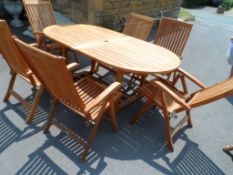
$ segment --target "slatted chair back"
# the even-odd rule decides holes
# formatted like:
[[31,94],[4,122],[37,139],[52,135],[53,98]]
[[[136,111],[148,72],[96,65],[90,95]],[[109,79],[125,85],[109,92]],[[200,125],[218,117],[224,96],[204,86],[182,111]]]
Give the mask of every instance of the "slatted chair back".
[[182,58],[182,54],[187,41],[191,31],[193,25],[188,23],[176,20],[177,19],[167,18],[163,17],[160,22],[158,30],[154,39],[154,43],[158,45],[166,48],[170,50]]
[[75,88],[71,73],[68,70],[66,66],[65,58],[58,56],[56,56],[46,52],[30,46],[20,40],[16,38],[15,39],[15,40],[20,49],[25,56],[31,68],[45,87],[51,94],[54,97],[59,101],[64,104],[70,106],[75,109],[79,111],[81,111],[84,109],[84,105],[82,101]]
[[143,40],[147,40],[148,37],[155,22],[155,19],[153,18],[142,15],[131,13],[130,14],[128,18],[128,21],[123,30],[123,33],[129,35]]
[[193,96],[189,102],[187,103],[192,107],[196,107],[212,102],[228,96],[233,95],[233,78],[231,78],[219,83],[218,83],[215,85],[211,86],[207,88],[197,92],[192,95]]
[[10,67],[13,71],[22,75],[27,76],[29,72],[30,74],[30,69],[28,65],[19,51],[12,38],[12,34],[11,33],[8,25],[6,21],[4,20],[0,20],[0,49],[3,56],[6,61]]
[[50,0],[23,0],[24,9],[25,9],[29,22],[32,28],[33,33],[37,36],[37,34],[43,33],[43,29],[48,26],[56,24],[56,20],[54,15],[52,6]]

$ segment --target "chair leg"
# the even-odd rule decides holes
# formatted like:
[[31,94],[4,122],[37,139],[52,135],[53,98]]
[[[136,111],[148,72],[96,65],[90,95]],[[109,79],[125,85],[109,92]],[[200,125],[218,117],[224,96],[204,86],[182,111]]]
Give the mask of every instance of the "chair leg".
[[99,116],[95,122],[95,124],[92,129],[90,134],[89,135],[88,140],[85,146],[81,159],[82,162],[85,161],[88,154],[89,150],[91,147],[93,143],[94,139],[96,135],[96,132],[102,118],[102,115],[100,118]]
[[67,60],[68,53],[68,49],[64,46],[62,46],[61,50],[62,48],[62,56],[66,58]]
[[36,34],[37,45],[38,43],[38,48],[39,48],[46,51],[47,53],[49,51],[46,45],[47,45],[46,42],[46,40],[44,36],[40,34],[38,34],[37,36]]
[[176,72],[173,73],[172,84],[175,86],[176,85],[178,81],[181,77],[180,74],[176,74]]
[[164,75],[168,77],[165,78],[169,81],[172,75],[172,73]]
[[9,98],[11,94],[11,91],[13,88],[16,77],[17,74],[15,72],[11,72],[12,76],[11,74],[11,79],[9,83],[7,91],[3,101],[5,102],[8,101]]
[[118,124],[116,118],[116,113],[114,104],[113,100],[110,100],[110,105],[109,109],[111,121],[113,126],[113,130],[116,131],[119,129]]
[[39,34],[37,34],[35,35],[38,46],[38,48],[41,48],[42,50],[43,45],[42,47],[43,43],[43,36]]
[[164,92],[161,92],[160,94],[161,98],[160,96],[162,104],[162,110],[164,115],[165,125],[165,132],[166,136],[167,146],[170,151],[174,151],[174,148],[172,140],[172,136],[170,122],[170,117],[169,113],[167,109],[166,101],[165,100],[165,96]]
[[99,64],[97,63],[93,60],[91,60],[91,66],[90,73],[96,73],[97,72],[99,68]]
[[181,84],[182,82],[183,91],[184,93],[188,93],[187,85],[186,84],[185,77],[183,76],[181,76]]
[[143,86],[146,81],[146,76],[141,75],[140,80],[139,78],[140,84],[140,86]]
[[46,133],[48,132],[50,127],[52,123],[53,118],[54,120],[56,109],[57,103],[58,103],[56,99],[53,99],[51,103],[50,112],[49,113],[48,120],[46,124],[43,132]]
[[191,114],[190,116],[190,111],[186,111],[187,118],[187,122],[189,127],[192,128],[193,124],[192,126]]
[[167,146],[170,151],[174,151],[174,146],[172,141],[171,130],[169,115],[169,113],[165,110],[163,110],[165,122],[165,130],[166,136]]
[[144,106],[141,108],[131,120],[130,122],[131,124],[135,124],[142,116],[143,114],[153,106],[153,101],[152,101],[148,99]]
[[30,113],[27,118],[26,121],[27,123],[31,123],[35,113],[37,105],[38,105],[39,101],[44,89],[42,85],[37,89],[37,91],[32,104]]
[[71,51],[73,52],[73,57],[74,55],[75,62],[80,63],[79,59],[75,51]]
[[[125,92],[129,91],[133,84],[136,80],[136,75],[134,74],[132,74],[129,81],[128,81],[127,85],[128,85],[125,91],[127,91]],[[129,76],[130,76],[130,75],[129,74]]]
[[[62,51],[62,56],[66,58],[67,59],[68,59],[68,48],[64,46],[63,45],[61,49]],[[74,58],[77,63],[80,63],[75,51],[72,50]],[[67,60],[67,61],[68,61],[69,60]]]

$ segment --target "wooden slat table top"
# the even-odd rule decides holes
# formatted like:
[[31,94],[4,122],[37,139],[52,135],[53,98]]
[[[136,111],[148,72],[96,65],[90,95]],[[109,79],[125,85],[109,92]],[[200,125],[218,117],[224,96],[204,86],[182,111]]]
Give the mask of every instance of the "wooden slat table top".
[[91,47],[87,47],[79,48],[79,51],[85,55],[90,57],[95,60],[115,69],[125,72],[136,73],[141,74],[164,73],[169,72],[178,68],[180,64],[180,60],[178,56],[166,49],[148,42],[138,39],[131,37],[126,37],[122,38],[116,39],[104,43],[100,43],[96,45]]
[[78,47],[82,45],[88,45],[90,44],[102,42],[106,40],[110,40],[116,38],[123,37],[126,35],[101,27],[92,25],[80,24],[76,24],[72,25],[53,25],[45,28],[43,31],[45,35],[54,40],[65,45],[70,48],[77,50],[76,46],[77,47]]
[[79,52],[96,61],[120,71],[126,73],[150,74],[155,73],[164,73],[169,72],[178,68],[180,64],[180,58],[169,50],[151,43],[135,38],[104,28],[90,25],[76,24],[77,25],[61,26],[56,25],[48,27],[44,30],[45,35]]

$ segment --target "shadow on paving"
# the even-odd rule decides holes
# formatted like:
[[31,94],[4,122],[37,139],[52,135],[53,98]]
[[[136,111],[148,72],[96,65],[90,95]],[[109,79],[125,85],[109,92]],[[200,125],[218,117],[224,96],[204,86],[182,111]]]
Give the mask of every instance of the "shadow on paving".
[[226,100],[233,105],[233,96],[228,96],[230,97],[226,97]]
[[[22,131],[12,123],[10,119],[5,115],[5,112],[13,112],[17,113],[17,117],[21,117],[22,121],[26,121],[26,118],[29,114],[29,110],[27,109],[21,104],[20,103],[14,104],[10,103],[11,99],[7,102],[5,103],[6,107],[0,110],[0,124],[1,128],[0,133],[0,141],[1,139],[0,146],[0,153],[4,151],[11,144],[16,141],[20,141],[29,137],[41,131],[42,127],[38,127],[37,125],[47,120],[48,113],[47,113],[49,105],[48,104],[49,100],[48,97],[49,96],[44,93],[41,98],[41,102],[37,109],[35,113],[35,116],[32,123],[30,124]],[[31,95],[24,100],[26,100],[30,103],[32,103],[32,99],[33,99],[35,95],[35,91],[33,89],[33,91],[32,95]],[[43,108],[42,106],[43,103]]]
[[[92,148],[87,159],[84,163],[80,163],[80,157],[84,148],[61,131],[55,137],[51,130],[51,134],[46,134],[47,140],[35,151],[28,156],[29,160],[18,170],[16,174],[39,174],[42,172],[46,174],[69,174],[63,166],[59,166],[57,162],[66,160],[70,161],[79,168],[78,174],[83,174],[87,173],[94,174],[100,174],[107,166],[106,158],[118,160],[141,160],[162,173],[167,174],[224,174],[218,166],[211,160],[198,148],[198,144],[190,140],[185,133],[187,127],[181,130],[174,139],[175,143],[179,138],[186,144],[175,159],[171,161],[165,142],[165,138],[163,117],[156,109],[152,109],[144,115],[144,117],[134,126],[130,125],[129,121],[137,110],[142,104],[141,100],[129,106],[132,110],[127,109],[118,113],[118,121],[121,129],[115,133],[112,132],[111,123],[107,120],[103,120],[98,131]],[[25,121],[27,113],[21,105],[13,105],[7,102],[7,107],[2,110],[0,123],[1,125],[0,140],[4,140],[1,144],[0,152],[4,151],[4,149],[14,142],[20,141],[37,133],[42,131],[42,127],[35,126],[45,121],[48,115],[49,101],[48,95],[44,92],[41,104],[32,123],[21,132],[4,114],[7,110],[13,110],[21,116]],[[75,132],[82,133],[81,137],[85,137],[90,129],[85,126],[83,120],[75,114],[61,105],[59,105],[56,115],[56,120],[70,128]],[[166,165],[165,167],[157,161],[162,160]],[[26,133],[30,128],[33,132]]]
[[230,151],[226,151],[224,149],[224,151],[231,159],[233,163],[233,154],[232,150]]

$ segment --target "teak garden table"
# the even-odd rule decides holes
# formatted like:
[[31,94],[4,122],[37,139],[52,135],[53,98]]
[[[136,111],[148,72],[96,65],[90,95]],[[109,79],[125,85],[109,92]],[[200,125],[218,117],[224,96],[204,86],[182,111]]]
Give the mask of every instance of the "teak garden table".
[[152,74],[157,73],[167,73],[172,71],[178,68],[180,64],[180,58],[176,55],[170,51],[164,48],[148,42],[135,38],[126,35],[112,30],[97,26],[91,25],[79,24],[74,25],[54,25],[44,28],[44,34],[48,37],[82,54],[95,61],[103,64],[116,70],[118,75],[116,80],[121,81],[124,73],[136,73],[142,75]]
[[161,73],[168,73],[178,68],[180,64],[180,58],[176,55],[167,49],[145,41],[108,29],[98,26],[82,24],[77,24],[73,25],[54,25],[44,28],[44,34],[48,37],[82,54],[96,62],[100,63],[115,70],[117,73],[116,81],[122,82],[124,74],[133,73],[140,75],[156,74]]

